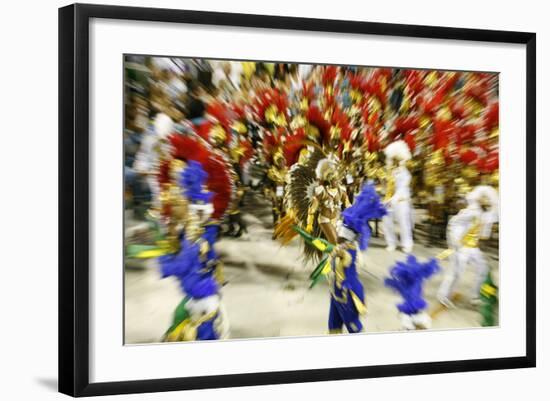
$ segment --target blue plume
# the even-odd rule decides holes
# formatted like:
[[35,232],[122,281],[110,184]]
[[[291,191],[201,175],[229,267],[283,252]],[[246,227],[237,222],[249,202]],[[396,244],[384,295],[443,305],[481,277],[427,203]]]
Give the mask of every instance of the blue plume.
[[393,289],[401,295],[403,299],[403,303],[397,305],[398,310],[403,313],[410,315],[415,314],[427,307],[427,303],[423,297],[423,282],[430,277],[440,269],[439,265],[436,259],[432,258],[427,263],[419,263],[414,255],[408,255],[406,262],[398,262],[390,269],[390,277],[385,279],[384,284]]
[[378,195],[373,185],[369,183],[363,186],[362,190],[356,197],[352,206],[348,207],[342,212],[343,224],[357,234],[359,238],[359,246],[362,251],[367,248],[371,233],[368,223],[369,220],[383,217],[387,212]]
[[201,298],[219,293],[218,292],[218,285],[212,275],[204,273],[203,265],[201,261],[199,244],[189,242],[184,238],[181,242],[181,249],[177,254],[160,256],[159,260],[161,271],[163,277],[174,276],[180,281],[180,285],[184,293],[194,298]]
[[180,184],[184,190],[184,195],[193,202],[199,202],[208,203],[211,199],[214,193],[204,190],[205,183],[208,177],[207,173],[199,162],[195,161],[189,161],[186,167],[181,173]]

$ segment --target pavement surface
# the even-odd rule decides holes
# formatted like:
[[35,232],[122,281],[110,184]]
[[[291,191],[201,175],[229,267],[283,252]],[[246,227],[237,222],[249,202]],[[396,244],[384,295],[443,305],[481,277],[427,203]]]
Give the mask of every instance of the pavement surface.
[[[329,304],[329,292],[326,282],[321,282],[312,289],[308,289],[310,282],[308,277],[314,266],[305,266],[301,261],[300,246],[298,238],[285,248],[271,239],[273,225],[270,206],[267,200],[256,194],[248,194],[243,209],[243,217],[248,226],[248,232],[240,238],[223,237],[215,246],[224,265],[224,272],[227,283],[221,291],[230,326],[230,338],[246,338],[326,335]],[[144,261],[128,260],[125,267],[125,342],[129,344],[158,342],[170,323],[175,308],[182,298],[177,280],[170,277],[162,280],[155,260]],[[399,316],[396,307],[400,300],[399,296],[384,286],[383,281],[396,261],[405,259],[405,254],[398,250],[389,252],[385,249],[385,242],[381,235],[372,238],[368,249],[363,254],[359,269],[359,274],[365,289],[368,312],[366,318],[366,332],[384,332],[401,330]],[[465,296],[457,300],[455,309],[442,308],[436,298],[436,292],[443,278],[444,272],[450,265],[448,260],[441,263],[442,271],[431,278],[424,287],[424,295],[429,304],[428,312],[433,314],[432,330],[479,327],[481,320],[478,309],[471,306]],[[435,256],[445,248],[443,243],[438,246],[428,247],[422,231],[416,229],[413,253],[422,260]],[[457,288],[458,294],[468,294],[474,278],[472,268],[466,270]],[[498,252],[494,250],[485,254],[495,277],[498,281]],[[135,238],[144,227],[143,223],[127,219],[127,234]],[[421,211],[417,211],[416,220],[420,223],[423,217]]]

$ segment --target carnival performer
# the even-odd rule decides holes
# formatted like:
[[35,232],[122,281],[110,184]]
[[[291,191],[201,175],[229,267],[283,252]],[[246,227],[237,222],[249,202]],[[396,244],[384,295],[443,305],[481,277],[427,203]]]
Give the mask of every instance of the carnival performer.
[[366,251],[371,235],[369,220],[380,218],[385,215],[386,211],[373,185],[367,183],[356,197],[354,203],[342,212],[342,219],[338,224],[335,242],[331,243],[321,238],[316,238],[298,227],[294,227],[309,246],[315,247],[326,256],[311,274],[312,283],[311,288],[323,275],[328,277],[330,292],[330,305],[328,321],[329,334],[335,334],[342,333],[344,326],[350,334],[362,331],[364,327],[362,319],[366,313],[366,309],[364,289],[358,275],[357,264],[360,253]]
[[425,263],[419,262],[414,255],[410,254],[407,258],[405,262],[398,262],[390,269],[390,277],[384,280],[385,285],[391,288],[400,294],[404,301],[396,306],[400,314],[402,328],[406,330],[427,329],[431,328],[431,317],[424,311],[427,307],[427,303],[423,297],[423,286],[426,280],[436,273],[440,268],[436,258],[431,259]]
[[306,230],[312,233],[314,220],[316,219],[326,239],[331,243],[337,243],[337,238],[336,225],[340,216],[342,205],[349,206],[349,202],[345,186],[341,185],[338,181],[338,172],[337,167],[334,161],[330,159],[322,159],[318,164],[315,173],[319,184],[313,189],[312,201],[308,211],[307,223]]
[[373,186],[367,183],[356,198],[353,204],[342,212],[342,221],[337,230],[338,244],[334,252],[334,259],[329,280],[331,293],[328,327],[331,334],[341,333],[344,325],[349,333],[363,332],[363,325],[360,318],[367,312],[365,301],[364,288],[358,277],[357,266],[358,253],[367,249],[371,233],[369,225],[369,220],[382,217],[386,212]]
[[135,246],[126,252],[138,258],[147,258],[158,257],[163,277],[175,276],[180,282],[185,297],[175,311],[173,323],[164,336],[164,341],[180,341],[201,340],[225,338],[228,334],[228,321],[221,299],[220,287],[225,283],[222,271],[222,264],[214,248],[218,235],[220,223],[226,212],[232,198],[233,186],[229,167],[224,157],[220,154],[198,135],[191,132],[185,134],[173,133],[167,139],[171,149],[167,157],[161,160],[157,175],[162,192],[159,197],[161,218],[166,224],[167,229],[163,239],[158,240],[154,246]]
[[211,124],[208,130],[203,131],[203,136],[206,135],[209,141],[219,154],[224,155],[229,163],[230,167],[230,172],[235,188],[234,195],[229,207],[227,219],[228,230],[225,234],[236,237],[240,237],[242,233],[247,231],[245,223],[242,218],[240,209],[242,205],[245,189],[242,184],[243,176],[243,166],[249,161],[253,154],[253,149],[246,135],[248,130],[244,114],[244,109],[234,106],[228,111],[229,105],[219,102],[212,102],[207,107],[207,117]]
[[[286,141],[284,151],[287,165],[292,166],[289,171],[290,179],[286,193],[286,215],[275,227],[274,238],[280,238],[284,244],[290,241],[295,235],[292,226],[297,225],[303,228],[315,237],[321,237],[333,244],[337,241],[336,227],[342,210],[350,205],[344,181],[345,175],[344,169],[345,165],[339,162],[343,146],[329,146],[330,142],[334,144],[341,138],[348,140],[351,133],[348,119],[332,102],[330,119],[326,118],[318,107],[313,105],[308,108],[305,118],[305,125],[299,128]],[[305,246],[304,253],[306,260],[317,260],[320,256],[319,252],[310,247]]]
[[387,245],[387,250],[391,251],[395,251],[397,242],[395,230],[395,221],[399,226],[399,232],[402,250],[406,253],[411,253],[413,248],[412,227],[412,219],[411,192],[410,188],[411,182],[411,175],[406,166],[406,162],[411,159],[411,154],[408,146],[404,141],[398,140],[388,145],[384,150],[386,158],[386,166],[388,170],[387,176],[386,189],[384,200],[388,213],[382,220],[382,227]]
[[179,241],[180,248],[176,253],[162,256],[159,260],[163,277],[174,276],[180,281],[180,285],[184,295],[184,300],[178,306],[174,315],[173,323],[166,333],[165,341],[213,340],[223,338],[228,335],[228,328],[221,302],[220,287],[215,277],[214,271],[218,262],[216,254],[211,252],[212,240],[208,238],[207,223],[215,209],[211,202],[214,193],[208,191],[205,185],[207,174],[199,162],[190,161],[181,174],[180,185],[188,202],[188,211],[185,221],[184,230]]
[[149,128],[142,141],[134,162],[134,170],[140,174],[144,175],[151,191],[152,201],[150,212],[154,217],[158,217],[160,209],[160,197],[161,188],[157,176],[160,164],[170,156],[170,145],[167,139],[174,131],[174,124],[171,118],[166,114],[162,113],[158,113],[155,118],[153,123]]
[[[287,205],[285,217],[279,221],[274,231],[274,238],[280,239],[283,245],[289,243],[297,233],[292,228],[298,225],[314,237],[319,237],[333,244],[337,243],[337,225],[340,220],[343,207],[350,206],[345,187],[340,183],[342,172],[334,160],[326,157],[323,151],[318,147],[300,163],[296,163],[290,171],[290,182],[288,186],[286,203]],[[322,253],[312,247],[306,245],[303,249],[304,256],[306,261],[318,262]]]
[[277,150],[273,156],[272,164],[267,173],[267,177],[269,184],[267,187],[268,192],[272,202],[272,207],[273,223],[277,224],[281,216],[284,216],[283,200],[284,202],[285,188],[289,181],[288,173],[288,169],[286,168],[284,156],[281,150]]
[[449,248],[455,251],[451,257],[452,265],[445,277],[438,291],[438,299],[444,306],[454,307],[451,297],[457,284],[468,265],[472,265],[475,270],[476,277],[473,285],[470,290],[470,303],[475,304],[479,303],[480,288],[487,276],[489,269],[487,262],[479,246],[480,240],[490,237],[492,226],[498,219],[498,192],[490,186],[481,185],[476,187],[466,195],[467,206],[449,220],[447,231],[447,239]]
[[[212,260],[218,260],[214,247],[220,233],[221,223],[229,210],[230,205],[235,195],[235,188],[232,176],[231,166],[226,156],[198,135],[191,133],[186,134],[174,134],[168,138],[172,148],[171,158],[181,160],[186,162],[195,161],[200,163],[201,167],[206,173],[206,187],[213,194],[211,201],[214,210],[204,224],[204,234],[210,245],[209,251],[212,255]],[[160,168],[159,179],[162,186],[168,180],[170,163],[163,163]],[[224,283],[222,264],[220,262],[215,264],[214,273],[220,285]]]

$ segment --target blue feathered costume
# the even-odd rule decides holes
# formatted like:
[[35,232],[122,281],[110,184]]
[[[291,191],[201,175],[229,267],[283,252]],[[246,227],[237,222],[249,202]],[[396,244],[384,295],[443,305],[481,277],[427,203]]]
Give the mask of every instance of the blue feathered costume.
[[207,176],[200,163],[191,160],[181,174],[180,185],[183,190],[183,194],[189,202],[190,214],[194,215],[186,222],[185,232],[180,239],[180,248],[177,253],[159,257],[162,277],[174,276],[179,280],[182,291],[185,295],[184,299],[176,309],[173,321],[165,336],[166,341],[214,340],[221,338],[216,322],[220,317],[220,302],[219,285],[213,274],[218,259],[213,247],[217,234],[216,226],[207,224],[211,207],[210,201],[213,194],[205,190],[205,183]]
[[424,328],[429,328],[431,324],[431,318],[424,311],[427,307],[427,303],[423,297],[423,285],[427,279],[440,270],[439,264],[435,258],[423,263],[419,262],[414,255],[409,255],[405,262],[398,262],[390,269],[390,277],[385,279],[385,285],[391,288],[400,294],[404,301],[396,306],[402,316],[402,326],[407,329]]
[[368,221],[372,219],[380,218],[387,213],[381,201],[372,184],[367,184],[362,189],[360,193],[355,199],[353,205],[344,210],[342,214],[342,225],[338,227],[339,244],[335,249],[331,272],[329,276],[331,296],[328,325],[330,333],[341,333],[344,325],[349,333],[355,333],[363,330],[363,325],[359,317],[366,312],[364,289],[359,279],[356,265],[358,253],[367,249],[371,233]]

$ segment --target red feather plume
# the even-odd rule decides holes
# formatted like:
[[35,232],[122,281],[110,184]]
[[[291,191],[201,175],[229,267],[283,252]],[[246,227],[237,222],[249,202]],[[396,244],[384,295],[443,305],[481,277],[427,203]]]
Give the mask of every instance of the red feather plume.
[[499,155],[498,151],[492,151],[485,156],[485,158],[480,159],[478,163],[478,168],[481,172],[486,173],[491,173],[498,169],[499,167]]
[[206,109],[206,113],[212,117],[220,123],[226,130],[230,129],[231,120],[230,118],[228,106],[220,102],[212,102],[207,105]]
[[247,140],[243,138],[240,142],[240,146],[244,149],[244,153],[240,160],[239,161],[240,166],[243,167],[252,157],[254,153],[254,150],[251,143]]
[[318,107],[314,106],[310,106],[307,113],[307,119],[311,125],[315,126],[319,130],[321,138],[328,138],[330,129],[330,123],[326,120]]
[[272,162],[274,153],[281,143],[280,138],[278,135],[271,132],[266,132],[263,139],[263,148],[264,156],[267,162],[270,163]]
[[484,120],[483,121],[485,129],[489,131],[496,127],[498,127],[499,121],[499,104],[498,102],[494,102],[488,107],[484,116]]
[[338,67],[333,65],[327,65],[323,71],[322,80],[324,86],[331,85],[333,84],[335,80],[337,75],[337,71]]
[[290,167],[298,161],[299,156],[300,152],[306,145],[304,141],[307,139],[306,133],[304,128],[298,128],[292,135],[287,138],[283,147],[283,155],[284,155],[287,167]]
[[214,150],[210,145],[200,138],[196,136],[172,135],[169,139],[173,147],[173,157],[184,161],[193,160],[201,163],[203,169],[207,172],[208,176],[206,183],[208,190],[214,193],[212,200],[214,211],[212,215],[213,219],[218,219],[222,218],[232,198],[233,192],[233,181],[231,177],[230,168],[228,163],[222,154]]

